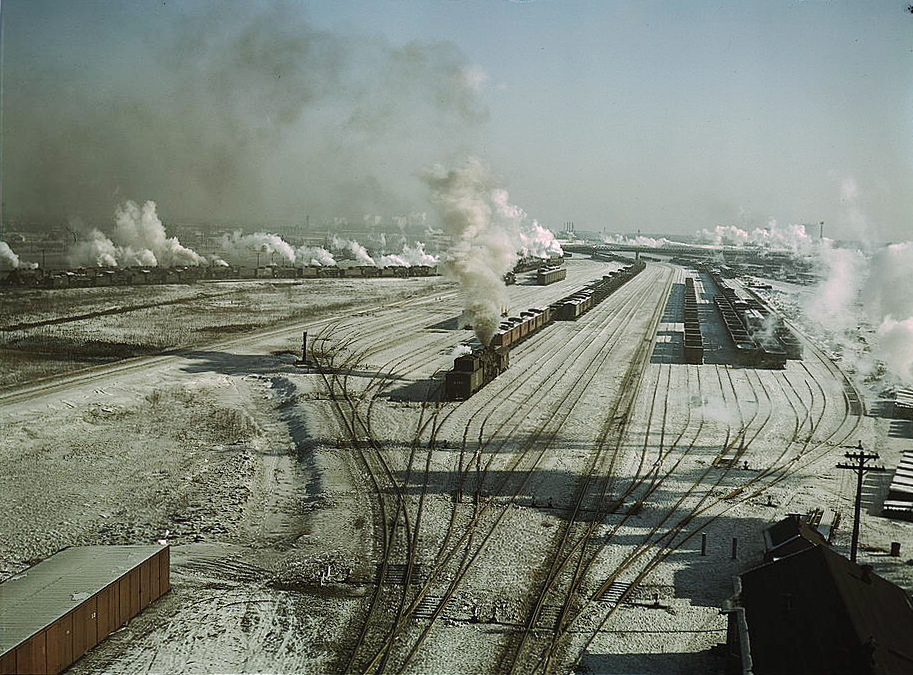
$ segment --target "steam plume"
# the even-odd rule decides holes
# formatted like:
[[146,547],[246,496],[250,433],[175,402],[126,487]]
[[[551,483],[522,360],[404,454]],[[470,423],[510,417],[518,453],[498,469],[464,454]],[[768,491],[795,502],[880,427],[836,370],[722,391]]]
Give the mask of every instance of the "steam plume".
[[315,266],[335,266],[336,262],[334,258],[328,251],[321,247],[311,247],[303,246],[296,249],[296,257],[299,262],[304,265]]
[[334,249],[342,251],[346,250],[352,253],[355,257],[355,266],[376,266],[376,262],[367,252],[364,246],[353,240],[348,240],[337,235],[334,235],[331,242]]
[[455,242],[444,257],[444,272],[460,282],[464,296],[464,306],[471,314],[476,335],[483,344],[488,345],[500,322],[500,308],[506,304],[503,277],[516,264],[518,252],[546,257],[549,253],[560,253],[561,249],[551,233],[534,221],[530,223],[521,209],[509,203],[507,192],[497,187],[490,173],[480,160],[471,156],[462,168],[448,169],[437,165],[422,176],[432,192],[432,200],[439,210],[444,226]]
[[6,242],[0,241],[0,262],[2,266],[9,267],[13,269],[17,269],[21,267],[27,269],[34,269],[38,267],[38,263],[25,263],[21,262],[19,257],[9,246]]
[[620,234],[610,235],[603,238],[604,243],[613,244],[622,244],[647,247],[658,248],[668,245],[672,245],[675,243],[664,237],[658,239],[651,237],[639,235],[632,237],[627,237]]
[[425,252],[424,248],[425,244],[419,241],[415,246],[411,246],[404,244],[400,254],[392,254],[381,256],[377,261],[378,266],[403,266],[407,267],[424,265],[427,266],[434,266],[438,264],[439,260],[437,256],[431,255]]
[[712,230],[703,229],[696,234],[699,242],[719,246],[723,245],[736,246],[750,245],[769,249],[788,250],[798,253],[808,253],[814,246],[815,242],[807,233],[804,225],[798,224],[790,224],[786,226],[779,226],[775,220],[771,219],[766,228],[755,228],[751,233],[734,225],[717,226]]
[[870,273],[861,290],[861,298],[876,327],[877,347],[876,354],[897,377],[907,385],[913,385],[913,291],[913,241],[890,245],[878,251],[872,258]]
[[267,264],[273,260],[274,254],[278,256],[280,260],[293,264],[297,258],[293,247],[277,235],[260,232],[244,235],[238,230],[229,235],[222,235],[221,246],[228,256],[245,258],[253,254],[260,254],[263,258],[260,263]]
[[115,229],[111,239],[96,228],[91,231],[87,239],[77,246],[71,256],[72,262],[77,265],[100,266],[195,266],[205,263],[205,259],[194,251],[180,244],[176,237],[167,237],[165,228],[158,216],[155,202],[147,200],[141,208],[132,200],[119,205],[115,213]]

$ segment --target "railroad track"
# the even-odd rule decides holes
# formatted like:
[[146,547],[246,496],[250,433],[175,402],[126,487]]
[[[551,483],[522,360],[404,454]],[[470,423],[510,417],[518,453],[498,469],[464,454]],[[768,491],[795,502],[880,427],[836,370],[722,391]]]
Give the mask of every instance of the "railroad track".
[[[472,535],[482,516],[494,507],[495,501],[491,495],[483,503],[479,502],[473,517],[463,533],[442,560],[439,554],[437,569],[440,570],[453,559],[463,546],[464,555],[453,576],[452,581],[430,623],[422,632],[405,658],[400,670],[404,667],[415,654],[428,633],[435,619],[440,615],[446,603],[484,549],[486,544],[494,534],[508,506],[516,500],[526,482],[546,451],[547,444],[542,444],[543,449],[535,453],[530,466],[520,468],[516,461],[528,458],[530,453],[529,447],[519,455],[509,473],[513,474],[520,473],[519,485],[514,484],[514,490],[506,491],[503,483],[492,493],[508,497],[498,502],[503,508],[497,516],[493,516],[495,522],[489,524],[486,532],[479,535],[483,538],[474,548],[470,548]],[[417,607],[428,593],[428,586],[417,594],[413,607]],[[526,397],[525,401],[535,399],[534,403],[542,399],[534,391]],[[505,377],[504,386],[514,388],[516,383],[507,382]],[[431,584],[439,572],[431,571]],[[582,394],[583,389],[578,389],[576,402]],[[541,429],[540,434],[534,438],[534,442],[541,440]],[[487,467],[496,455],[491,453]],[[490,400],[505,402],[496,396]],[[461,458],[461,466],[470,463]],[[621,327],[616,327],[616,335],[621,333]],[[521,408],[515,404],[512,410]],[[484,425],[480,425],[480,435]],[[556,431],[561,424],[554,426]],[[572,391],[576,388],[572,387],[568,391]]]
[[[793,407],[796,418],[793,435],[786,447],[776,460],[742,486],[720,498],[714,497],[712,489],[662,536],[663,546],[655,548],[653,553],[630,583],[629,589],[618,599],[622,601],[670,555],[741,502],[757,497],[764,491],[786,479],[795,468],[815,461],[835,445],[842,443],[857,429],[861,418],[853,415],[850,400],[845,401],[843,418],[830,432],[814,443],[814,437],[826,415],[826,401],[825,390],[819,378],[811,376],[822,397],[822,406],[816,422],[811,417],[811,401],[801,422],[799,412]],[[618,609],[617,604],[608,609],[578,650],[578,654],[572,664],[577,665],[592,641]],[[633,556],[617,567],[615,573],[610,575],[591,597],[587,605],[593,607],[601,594],[617,582],[620,573],[631,567],[635,561]],[[799,434],[806,420],[813,431],[802,440]],[[798,457],[789,459],[790,449],[794,444],[801,444]],[[543,672],[548,672],[550,663],[547,657],[538,664]],[[832,365],[823,361],[833,376],[843,375]],[[798,390],[794,389],[797,399],[802,400]],[[758,385],[764,386],[759,376]],[[827,359],[818,352],[818,358]],[[803,368],[811,375],[804,363]],[[565,634],[571,629],[568,625]]]
[[[412,602],[413,606],[423,603],[423,611],[427,612],[427,602],[424,602],[424,596],[427,596],[427,592],[423,592]],[[428,463],[430,459],[430,452],[426,459],[425,480],[422,491],[422,496],[419,502],[419,511],[416,519],[420,518],[421,510],[421,503],[426,485]],[[387,656],[390,652],[389,648],[385,649],[382,647],[378,654],[382,655],[381,658],[380,667],[383,668],[386,664]],[[452,527],[448,532],[444,539],[444,544],[440,550],[444,550],[446,543],[452,535]],[[365,641],[364,637],[360,637],[356,646],[356,650],[364,645]],[[435,425],[432,423],[432,432],[429,444],[433,447],[434,432]],[[353,668],[353,663],[349,663],[346,669],[353,670],[366,670],[366,668]],[[335,400],[339,398],[343,400],[351,400],[351,396],[345,395],[341,397],[330,397]],[[359,402],[357,400],[351,407],[353,411],[358,409]],[[378,662],[375,660],[368,666],[377,666]],[[418,531],[414,530],[414,537],[417,538]],[[375,399],[372,397],[368,397],[372,404]],[[365,622],[365,626],[370,623],[370,618]],[[392,550],[392,546],[387,548],[388,553]],[[378,385],[375,389],[379,390],[382,386]],[[341,368],[337,368],[337,372],[344,370]],[[371,407],[369,403],[368,409],[370,414]],[[389,532],[385,539],[389,539]],[[451,408],[449,414],[455,409]],[[435,559],[440,560],[440,555]],[[426,360],[423,356],[421,360]],[[350,422],[350,428],[352,427]]]
[[[460,584],[466,579],[487,544],[497,533],[499,519],[492,513],[502,506],[501,513],[523,493],[524,479],[540,462],[528,449],[504,455],[505,441],[513,437],[543,399],[537,396],[501,398],[501,394],[512,384],[519,387],[533,380],[537,373],[528,373],[522,378],[497,378],[487,403],[477,405],[473,399],[459,406],[446,405],[424,418],[424,404],[417,425],[427,437],[423,468],[419,468],[421,487],[413,521],[411,555],[405,545],[402,550],[417,566],[416,552],[435,439],[455,412],[466,407],[476,408],[465,423],[457,473],[465,490],[480,497],[461,533],[457,530],[458,503],[453,506],[447,531],[430,564],[423,560],[423,578],[418,585],[403,583],[396,610],[384,617],[389,628],[383,642],[360,646],[374,656],[367,662],[361,658],[352,670],[363,672],[403,671],[412,663]],[[828,406],[824,388],[804,365],[807,378],[785,376],[779,385],[775,377],[749,370],[743,372],[755,393],[754,401],[746,405],[739,401],[735,391],[744,390],[745,382],[734,383],[732,369],[715,367],[717,385],[730,403],[738,403],[738,422],[728,427],[720,455],[730,469],[714,467],[716,479],[690,510],[682,516],[681,501],[651,532],[651,541],[638,549],[618,574],[605,579],[600,594],[592,593],[592,580],[585,579],[592,568],[585,559],[595,560],[601,549],[591,540],[567,536],[562,559],[549,588],[572,588],[562,603],[542,601],[537,614],[547,623],[553,622],[559,627],[536,663],[546,673],[563,660],[561,654],[567,652],[566,638],[577,618],[597,604],[618,607],[663,560],[721,514],[713,515],[713,508],[730,508],[740,501],[757,495],[758,490],[768,489],[778,477],[776,462],[764,476],[770,481],[751,480],[722,500],[713,495],[731,471],[756,438],[767,429],[773,410],[769,386],[780,386],[792,409],[793,429],[788,448],[816,437]],[[639,492],[634,504],[644,503],[676,469],[703,434],[704,420],[686,420],[683,429],[667,430],[667,416],[672,367],[660,367],[651,396],[651,409],[636,477],[627,487]],[[376,396],[393,378],[381,376],[376,377],[355,400],[370,427]],[[505,474],[514,476],[489,489],[486,481],[495,462],[506,460]],[[403,486],[413,480],[413,461],[423,461],[414,442],[407,455]],[[425,356],[397,364],[385,364],[381,370],[409,373]],[[656,424],[660,440],[655,460],[649,438],[655,413],[662,415]],[[701,390],[701,370],[695,366],[686,366],[687,377]],[[409,646],[404,644],[408,636],[418,631],[408,624],[418,617],[426,624]],[[555,348],[542,370],[549,370],[548,361],[568,358],[566,346]],[[522,630],[541,635],[541,622],[529,620],[529,614]],[[632,570],[639,560],[643,567],[630,581],[619,579],[620,573]],[[550,348],[551,341],[545,334],[534,339],[537,351]],[[440,585],[445,568],[455,581],[442,593]],[[562,569],[579,571],[558,582]],[[676,439],[666,448],[666,433],[677,433]],[[474,490],[465,483],[474,469]],[[664,379],[666,386],[661,402],[657,394]],[[594,492],[591,486],[580,493],[591,499]],[[407,578],[408,563],[401,563],[403,580]],[[687,497],[705,483],[697,480]],[[407,497],[396,503],[410,509]],[[566,600],[576,594],[582,598],[577,602]],[[701,517],[700,528],[690,530]],[[580,505],[578,512],[593,511]],[[485,515],[491,516],[481,530]],[[547,381],[549,373],[538,373]],[[493,405],[494,400],[500,402],[500,410]],[[525,648],[527,655],[538,650]],[[603,602],[610,595],[613,603]],[[542,433],[535,439],[544,442]],[[598,513],[591,520],[598,523]]]

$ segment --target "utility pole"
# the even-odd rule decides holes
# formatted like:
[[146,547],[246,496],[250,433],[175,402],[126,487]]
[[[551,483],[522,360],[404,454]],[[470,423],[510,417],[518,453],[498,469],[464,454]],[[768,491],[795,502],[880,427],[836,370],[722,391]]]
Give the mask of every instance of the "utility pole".
[[860,527],[861,497],[863,477],[866,472],[883,472],[887,470],[882,466],[867,466],[866,462],[870,460],[877,460],[880,456],[876,453],[868,454],[864,452],[861,440],[856,447],[844,446],[858,451],[845,453],[845,457],[855,463],[840,463],[836,465],[838,469],[855,471],[857,475],[857,481],[851,551],[851,561],[856,563]]

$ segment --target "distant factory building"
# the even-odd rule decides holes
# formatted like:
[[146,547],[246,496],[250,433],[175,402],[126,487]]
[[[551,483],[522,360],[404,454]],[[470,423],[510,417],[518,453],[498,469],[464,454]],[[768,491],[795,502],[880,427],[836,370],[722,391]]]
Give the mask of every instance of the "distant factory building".
[[816,545],[749,570],[736,578],[736,593],[723,610],[729,617],[726,673],[734,675],[827,674],[831,675],[908,674],[913,672],[913,606],[907,592],[872,572],[871,567],[858,565],[823,545]]
[[68,548],[0,584],[0,674],[29,673],[60,673],[113,632],[169,590],[169,546],[89,546]]

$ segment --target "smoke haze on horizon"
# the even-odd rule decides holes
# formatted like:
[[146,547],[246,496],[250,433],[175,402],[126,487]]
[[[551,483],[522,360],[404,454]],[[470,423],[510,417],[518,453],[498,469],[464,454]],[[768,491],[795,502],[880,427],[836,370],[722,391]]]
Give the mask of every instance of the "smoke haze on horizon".
[[481,12],[466,3],[392,3],[381,8],[368,2],[140,3],[9,0],[3,3],[3,214],[81,216],[103,222],[127,194],[155,200],[165,218],[259,223],[343,217],[359,222],[365,213],[393,216],[428,210],[428,195],[419,177],[431,166],[476,154],[503,176],[514,201],[555,232],[572,220],[579,230],[684,234],[730,224],[750,233],[768,223],[826,223],[826,234],[835,239],[904,240],[912,225],[913,141],[909,111],[913,64],[909,43],[913,18],[887,0],[861,4],[753,0],[735,5],[642,3],[581,2],[576,13],[544,2],[490,4]]

